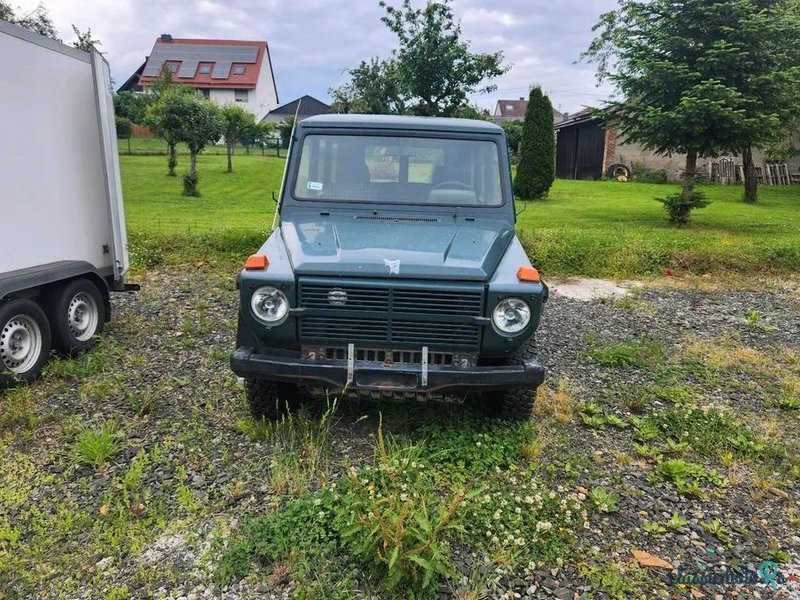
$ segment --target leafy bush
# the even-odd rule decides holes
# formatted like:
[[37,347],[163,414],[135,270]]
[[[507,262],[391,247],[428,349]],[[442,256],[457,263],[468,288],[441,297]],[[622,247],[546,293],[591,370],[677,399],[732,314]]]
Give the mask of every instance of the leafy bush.
[[683,195],[679,193],[669,195],[664,198],[656,198],[657,201],[662,203],[669,216],[670,222],[679,227],[688,225],[690,218],[691,212],[696,209],[704,208],[710,204],[703,193],[699,192],[694,192],[690,200],[685,199]]
[[345,545],[357,556],[372,567],[387,589],[404,589],[408,593],[422,593],[433,588],[439,578],[452,576],[454,571],[450,560],[446,534],[460,525],[460,504],[477,493],[468,494],[462,490],[456,491],[449,499],[441,497],[433,485],[433,479],[422,461],[418,448],[414,446],[402,447],[387,445],[379,430],[377,465],[351,473],[345,481],[341,504],[349,510],[341,513],[344,521],[341,533]]
[[117,138],[124,139],[130,138],[132,134],[132,121],[127,118],[117,116],[115,117],[116,131]]
[[633,163],[631,167],[631,176],[634,182],[662,184],[667,182],[668,178],[666,170],[662,169],[651,169],[646,167],[644,163]]

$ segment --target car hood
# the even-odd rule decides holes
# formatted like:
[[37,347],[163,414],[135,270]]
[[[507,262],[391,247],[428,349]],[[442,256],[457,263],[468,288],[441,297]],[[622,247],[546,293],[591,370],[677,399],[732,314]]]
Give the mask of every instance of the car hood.
[[296,273],[303,275],[451,279],[474,280],[486,280],[491,276],[515,233],[507,221],[474,217],[435,216],[341,215],[315,215],[293,215],[282,219],[281,232]]

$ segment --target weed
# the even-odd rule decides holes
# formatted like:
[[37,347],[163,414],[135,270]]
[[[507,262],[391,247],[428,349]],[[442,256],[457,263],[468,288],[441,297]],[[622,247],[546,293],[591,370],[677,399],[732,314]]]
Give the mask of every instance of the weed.
[[663,461],[658,466],[658,472],[665,478],[673,482],[679,492],[690,496],[694,496],[704,500],[707,499],[707,495],[700,485],[701,480],[707,482],[717,485],[723,485],[724,481],[717,471],[705,469],[702,465],[689,462],[682,459],[672,459]]
[[613,491],[609,492],[603,488],[598,486],[593,488],[590,493],[589,496],[593,504],[600,512],[607,513],[614,513],[619,511],[618,507],[619,495]]
[[[271,438],[271,448],[270,473],[271,485],[275,493],[298,496],[323,483],[326,477],[327,459],[330,432],[338,405],[335,399],[317,420],[312,417],[307,407],[301,407],[296,414],[285,415],[276,423],[264,424],[264,435]],[[261,435],[259,425],[250,429],[251,433]]]
[[459,484],[479,480],[488,472],[518,464],[544,447],[546,440],[529,445],[538,439],[533,423],[507,423],[491,419],[481,419],[463,412],[455,415],[445,423],[426,423],[419,430],[420,439],[425,443],[419,444],[422,460],[426,462],[434,462],[441,467],[442,474],[452,482]]
[[346,481],[342,503],[350,508],[350,516],[346,515],[341,534],[345,545],[379,574],[384,586],[389,589],[427,590],[441,577],[450,577],[454,573],[444,538],[448,532],[460,526],[458,509],[463,502],[477,496],[478,490],[469,493],[457,489],[449,499],[441,499],[434,489],[432,478],[423,465],[418,447],[412,445],[404,446],[387,443],[378,425],[376,467],[366,467],[359,472],[351,473]]
[[646,442],[655,439],[661,434],[661,430],[656,422],[650,418],[642,418],[632,417],[631,422],[634,428],[634,438],[642,442]]
[[691,448],[700,455],[707,458],[716,458],[720,451],[727,450],[737,457],[755,457],[766,449],[747,428],[735,422],[730,413],[716,409],[678,407],[639,419],[631,419],[635,429],[635,438],[642,440],[651,440],[663,435],[667,437],[668,448],[688,450],[688,440],[691,440]]
[[602,429],[607,422],[605,416],[601,414],[594,415],[590,415],[582,412],[580,415],[583,422],[587,427],[594,429]]
[[[631,580],[638,578],[639,569],[632,565],[626,566],[616,563],[610,562],[601,566],[581,564],[579,568],[582,575],[588,579],[593,588],[598,588],[604,592],[613,600],[625,600],[633,596],[635,590]],[[633,571],[632,574],[625,571]]]
[[660,462],[663,457],[663,455],[657,447],[644,443],[639,444],[634,442],[634,448],[638,455],[644,458]]
[[97,430],[85,429],[79,433],[72,449],[74,459],[79,463],[93,466],[99,468],[108,462],[122,450],[121,432],[117,424],[113,422],[107,422]]
[[781,549],[778,541],[774,539],[771,539],[767,548],[767,555],[777,563],[788,563],[792,560],[792,556],[788,551]]
[[643,340],[639,342],[624,342],[591,348],[588,353],[595,361],[604,366],[613,367],[627,367],[644,368],[661,360],[664,356],[664,348],[658,343],[654,341]]
[[648,521],[644,521],[642,527],[645,532],[651,535],[660,535],[666,532],[666,527],[656,522]]
[[668,529],[674,531],[680,529],[688,524],[688,521],[680,517],[679,513],[674,512],[669,520],[664,524]]
[[255,440],[261,441],[265,441],[271,436],[275,429],[274,424],[270,421],[264,418],[258,419],[249,416],[237,420],[234,424],[234,429],[247,436]]
[[538,387],[536,402],[534,406],[534,415],[541,417],[549,417],[560,423],[566,423],[571,421],[573,417],[575,402],[571,385],[568,379],[564,378],[560,378],[557,382],[554,390],[545,385]]
[[35,388],[31,386],[22,386],[17,388],[5,391],[0,396],[0,429],[16,424],[25,423],[29,428],[33,427],[36,421],[36,415],[34,411],[36,403],[36,395]]
[[73,358],[57,357],[50,360],[44,370],[46,377],[84,381],[95,375],[111,373],[115,369],[119,367],[119,363],[124,355],[124,350],[113,342],[111,338],[105,337],[99,337],[94,348]]
[[690,444],[686,441],[677,441],[672,438],[667,438],[666,442],[667,446],[667,451],[669,454],[676,455],[680,456],[686,454],[691,448]]
[[763,322],[763,316],[761,312],[756,309],[748,309],[745,313],[743,320],[746,326],[751,329],[759,329],[767,331],[772,331],[778,328],[774,325]]
[[702,522],[701,525],[704,531],[709,534],[712,535],[724,543],[730,543],[730,536],[727,529],[721,520],[715,519],[712,521],[706,522]]
[[716,371],[733,370],[745,372],[750,371],[768,371],[773,365],[773,361],[767,356],[757,350],[739,345],[728,339],[721,339],[709,341],[695,341],[689,344],[685,350],[689,357],[699,358],[709,367]]

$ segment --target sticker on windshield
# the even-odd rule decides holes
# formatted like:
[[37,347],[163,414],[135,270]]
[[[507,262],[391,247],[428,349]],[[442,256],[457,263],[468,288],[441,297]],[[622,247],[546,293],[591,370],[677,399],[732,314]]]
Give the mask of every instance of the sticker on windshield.
[[323,183],[321,182],[309,181],[307,184],[307,190],[321,191],[323,188]]

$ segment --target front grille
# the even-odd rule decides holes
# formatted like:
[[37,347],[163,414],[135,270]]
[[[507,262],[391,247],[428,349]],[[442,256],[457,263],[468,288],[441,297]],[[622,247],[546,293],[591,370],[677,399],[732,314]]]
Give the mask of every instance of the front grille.
[[[388,364],[422,364],[422,352],[410,350],[391,350],[354,348],[354,360],[359,361],[378,362]],[[463,356],[445,352],[428,352],[428,365],[454,366],[454,360],[461,364],[466,360],[468,365],[474,362],[468,354]],[[329,360],[347,360],[349,351],[344,347],[324,347],[318,354]],[[312,354],[317,355],[317,351],[304,349],[303,354]]]
[[483,315],[483,288],[474,285],[450,286],[446,289],[427,289],[400,282],[368,284],[344,283],[334,280],[300,279],[300,307],[307,309],[299,320],[301,342],[343,342],[361,344],[378,344],[385,347],[456,347],[475,348],[479,345],[481,329],[475,318]]

